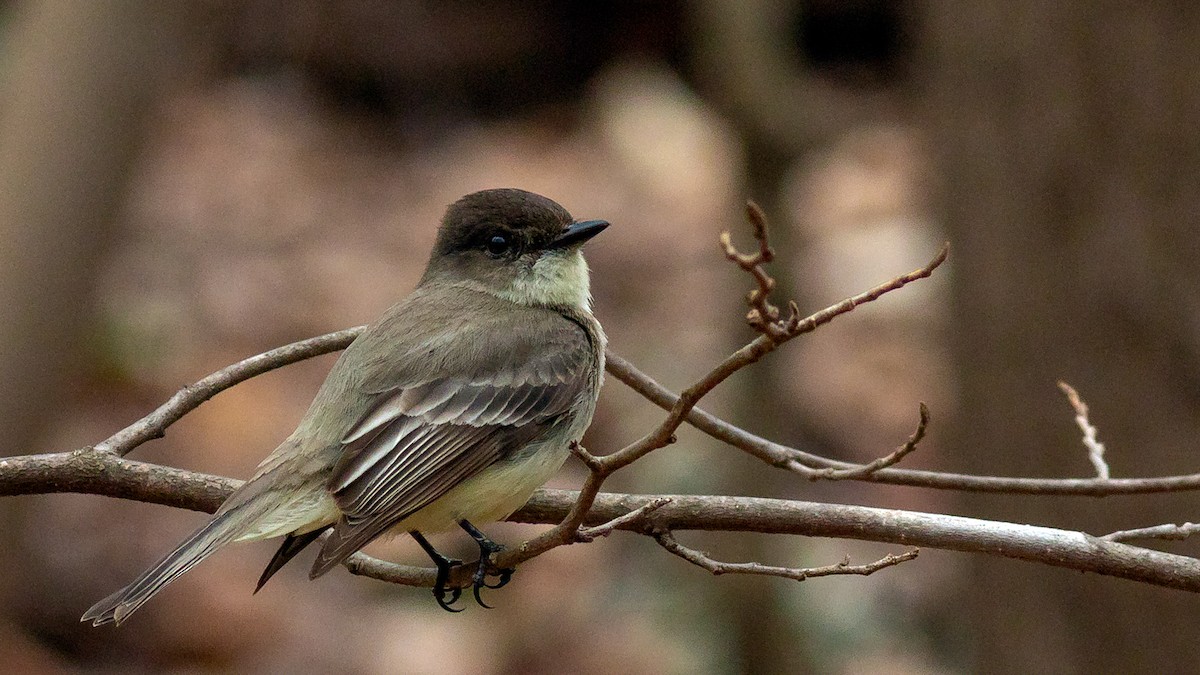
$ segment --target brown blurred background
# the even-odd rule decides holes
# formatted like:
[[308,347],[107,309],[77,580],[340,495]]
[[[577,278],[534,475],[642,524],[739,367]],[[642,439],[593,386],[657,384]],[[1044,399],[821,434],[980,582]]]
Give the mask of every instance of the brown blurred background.
[[[1182,2],[1082,3],[860,0],[632,2],[478,0],[321,2],[96,0],[0,1],[0,404],[1,454],[60,451],[99,441],[207,372],[278,344],[369,321],[416,282],[444,205],[475,189],[513,185],[552,196],[579,217],[604,217],[615,225],[588,248],[598,313],[616,350],[676,390],[749,337],[740,300],[748,284],[720,258],[715,238],[725,228],[745,242],[740,204],[755,197],[775,221],[782,294],[813,310],[925,262],[944,238],[953,241],[953,270],[853,313],[731,380],[705,406],[771,438],[840,459],[865,460],[887,452],[911,431],[919,399],[931,404],[936,426],[909,466],[995,474],[1055,476],[1091,474],[1056,378],[1071,381],[1089,401],[1116,476],[1193,472],[1200,421],[1200,232],[1192,224],[1200,207],[1200,6]],[[918,561],[871,577],[806,581],[709,576],[631,535],[555,551],[526,565],[487,611],[444,614],[425,592],[337,574],[309,584],[300,563],[255,596],[249,593],[273,545],[236,546],[189,573],[118,631],[80,625],[83,610],[137,573],[203,520],[203,515],[81,495],[0,500],[0,669],[16,672],[717,673],[1193,672],[1200,668],[1200,598],[1001,559],[926,551]],[[610,490],[749,494],[923,509],[1082,529],[1095,532],[1196,518],[1196,495],[1092,499],[969,496],[858,484],[808,485],[685,429],[679,442],[610,480]],[[134,457],[242,478],[296,423],[334,357],[325,357],[260,377],[219,396]],[[868,559],[894,549],[855,542],[685,533],[684,541],[724,559],[797,565]],[[611,380],[586,445],[608,452],[643,433],[660,414]],[[407,540],[373,545],[371,553],[416,563],[423,557]],[[494,525],[497,539],[514,542],[537,530]],[[554,484],[576,487],[582,472],[570,462]],[[449,534],[439,545],[468,550]]]

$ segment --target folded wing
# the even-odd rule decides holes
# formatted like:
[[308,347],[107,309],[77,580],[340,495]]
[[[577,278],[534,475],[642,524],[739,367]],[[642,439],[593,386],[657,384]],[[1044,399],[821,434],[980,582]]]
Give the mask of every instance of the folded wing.
[[464,375],[414,383],[399,384],[381,393],[375,405],[343,438],[343,450],[327,486],[344,515],[334,527],[314,565],[310,576],[318,577],[401,520],[429,504],[466,479],[537,439],[549,423],[568,412],[587,387],[591,357],[587,335],[575,324],[556,317],[564,326],[552,335],[554,347],[516,365],[504,363],[492,368],[477,366]]

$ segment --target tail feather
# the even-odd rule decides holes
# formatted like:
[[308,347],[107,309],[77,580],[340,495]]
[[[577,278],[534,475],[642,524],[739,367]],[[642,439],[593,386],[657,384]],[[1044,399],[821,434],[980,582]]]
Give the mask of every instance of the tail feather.
[[300,535],[288,534],[262,574],[256,586],[254,593],[258,592],[271,577],[306,547],[321,536],[330,526],[326,526]]
[[91,621],[96,626],[112,623],[119,625],[166,585],[189,570],[221,547],[237,538],[244,528],[244,520],[229,518],[239,510],[235,509],[219,515],[191,535],[170,553],[127,586],[107,597],[94,605],[82,616],[81,621]]
[[395,521],[378,518],[370,519],[365,522],[353,523],[344,515],[333,525],[330,535],[323,543],[310,571],[309,578],[315,579],[325,574],[348,558],[393,525]]

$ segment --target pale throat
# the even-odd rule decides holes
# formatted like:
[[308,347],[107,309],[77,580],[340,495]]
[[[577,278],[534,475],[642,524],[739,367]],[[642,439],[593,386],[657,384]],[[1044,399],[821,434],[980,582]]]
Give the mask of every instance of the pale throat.
[[519,304],[530,306],[570,306],[590,311],[591,299],[587,264],[580,252],[576,250],[554,251],[544,253],[530,266],[521,270],[506,287],[494,289],[500,296]]

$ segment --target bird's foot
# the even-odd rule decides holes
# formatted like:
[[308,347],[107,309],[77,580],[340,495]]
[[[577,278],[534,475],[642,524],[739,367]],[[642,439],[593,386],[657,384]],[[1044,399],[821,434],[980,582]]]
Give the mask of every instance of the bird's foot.
[[[472,578],[473,595],[477,603],[484,608],[493,608],[482,600],[481,593],[482,588],[497,589],[503,587],[510,581],[515,570],[511,568],[498,568],[493,561],[494,555],[504,550],[503,546],[490,539],[466,520],[461,520],[460,525],[478,544],[480,551],[479,563]],[[494,583],[488,582],[489,577],[494,577],[498,580]]]
[[436,601],[441,608],[452,613],[461,612],[464,608],[457,608],[453,606],[461,597],[462,587],[448,587],[449,573],[456,567],[462,565],[462,561],[439,553],[417,530],[410,533],[427,553],[435,565],[437,570],[434,587],[432,591]]

